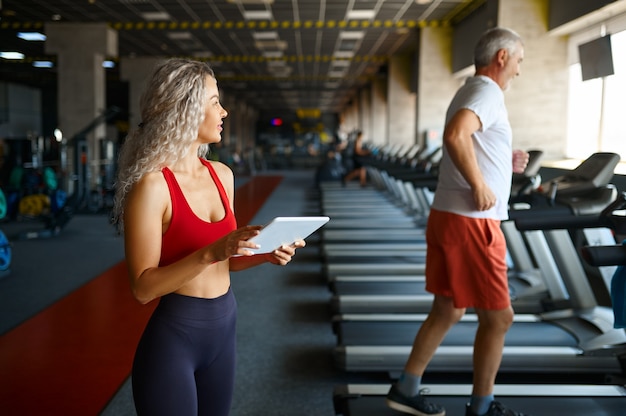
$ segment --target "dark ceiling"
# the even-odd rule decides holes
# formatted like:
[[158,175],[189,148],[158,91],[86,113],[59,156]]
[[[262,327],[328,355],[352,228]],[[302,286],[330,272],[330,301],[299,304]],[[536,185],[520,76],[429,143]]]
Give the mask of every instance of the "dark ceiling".
[[[221,87],[259,110],[294,111],[298,109],[338,113],[353,96],[355,91],[383,71],[388,56],[415,50],[416,30],[423,25],[451,25],[485,1],[478,0],[190,0],[0,0],[0,51],[12,51],[24,53],[24,59],[15,61],[0,59],[0,80],[19,82],[35,85],[54,81],[55,69],[34,69],[32,63],[37,60],[54,60],[54,56],[46,56],[44,42],[25,41],[17,37],[17,32],[38,31],[45,34],[45,23],[54,21],[69,22],[105,22],[118,31],[119,53],[117,58],[139,56],[186,56],[209,61],[213,65]],[[115,78],[117,69],[111,69],[108,77]]]

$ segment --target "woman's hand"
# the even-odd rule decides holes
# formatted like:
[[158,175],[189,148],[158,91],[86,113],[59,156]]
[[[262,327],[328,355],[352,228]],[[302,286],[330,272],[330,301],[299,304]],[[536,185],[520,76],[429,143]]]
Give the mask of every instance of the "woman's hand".
[[305,247],[305,240],[299,239],[291,245],[284,245],[278,248],[272,252],[265,255],[268,262],[274,264],[283,266],[289,263],[295,254],[297,248]]
[[248,225],[235,230],[220,239],[211,245],[211,249],[214,257],[213,261],[223,261],[235,255],[252,256],[253,252],[247,249],[254,249],[259,248],[257,244],[247,241],[251,238],[258,235],[262,226],[254,225]]

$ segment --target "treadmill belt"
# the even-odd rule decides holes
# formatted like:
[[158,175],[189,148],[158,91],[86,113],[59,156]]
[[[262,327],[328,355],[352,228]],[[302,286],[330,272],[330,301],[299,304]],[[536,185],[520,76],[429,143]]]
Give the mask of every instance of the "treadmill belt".
[[[418,330],[422,323],[418,321],[411,322],[390,320],[377,322],[349,321],[341,321],[337,323],[338,328],[337,335],[339,343],[343,345],[411,345]],[[515,322],[506,335],[506,345],[523,346],[559,346],[578,347],[578,340],[568,332],[552,324],[545,322]],[[447,333],[442,345],[465,345],[472,346],[477,326],[477,322],[459,322]]]
[[[626,398],[622,397],[513,397],[499,396],[495,398],[513,410],[536,416],[551,416],[564,415],[573,416],[577,415],[594,416],[624,416],[626,412]],[[351,399],[345,399],[343,413],[337,412],[336,414],[346,416],[366,416],[370,415],[383,416],[398,416],[402,414],[387,407],[383,396],[364,396]],[[452,397],[434,397],[433,400],[446,408],[446,414],[452,416],[465,414],[465,405],[469,397]]]

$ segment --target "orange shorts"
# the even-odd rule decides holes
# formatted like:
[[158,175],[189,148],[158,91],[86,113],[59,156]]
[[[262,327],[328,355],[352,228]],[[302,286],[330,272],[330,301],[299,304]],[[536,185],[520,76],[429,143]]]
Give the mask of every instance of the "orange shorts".
[[500,310],[510,306],[506,257],[506,242],[498,220],[466,217],[452,213],[439,211],[432,209],[429,215],[426,234],[427,244],[426,269],[426,290],[434,294],[452,298],[456,308],[475,308],[493,310]]

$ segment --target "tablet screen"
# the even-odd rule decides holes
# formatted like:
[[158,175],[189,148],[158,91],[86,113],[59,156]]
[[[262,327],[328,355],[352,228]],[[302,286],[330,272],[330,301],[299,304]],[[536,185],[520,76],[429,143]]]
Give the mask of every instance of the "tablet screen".
[[257,249],[249,249],[255,254],[268,253],[283,245],[290,245],[299,239],[305,239],[322,226],[329,221],[329,217],[323,216],[312,216],[310,217],[276,217],[271,222],[264,226],[259,235],[254,237],[249,240],[257,244],[261,247]]

